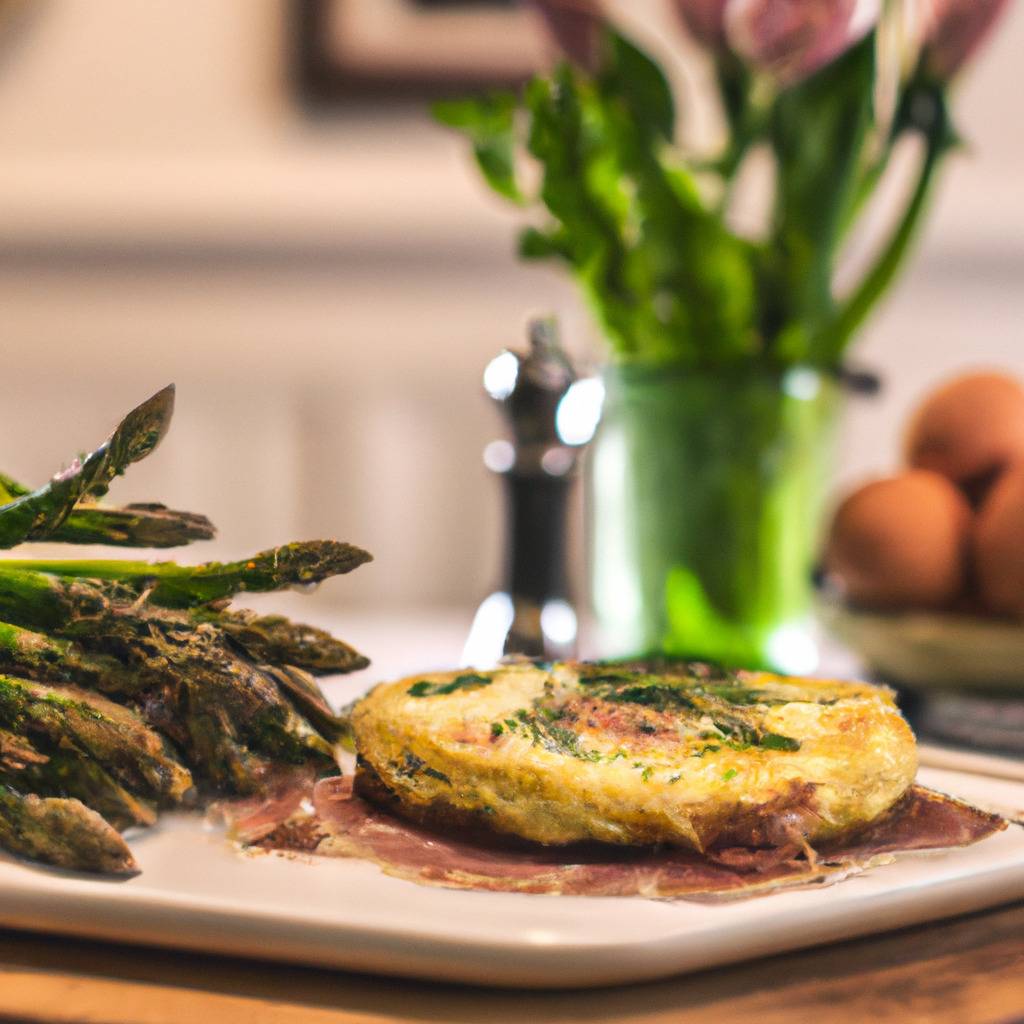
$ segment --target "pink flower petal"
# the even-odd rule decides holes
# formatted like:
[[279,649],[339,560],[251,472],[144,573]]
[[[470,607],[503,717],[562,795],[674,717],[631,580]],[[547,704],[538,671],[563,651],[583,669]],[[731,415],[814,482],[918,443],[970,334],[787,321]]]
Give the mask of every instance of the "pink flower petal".
[[998,19],[1009,6],[1008,0],[930,0],[931,20],[926,36],[925,59],[927,68],[940,79],[952,78],[976,52],[986,39]]
[[725,9],[729,0],[673,0],[673,7],[689,34],[702,45],[711,48],[722,48],[725,43]]
[[540,14],[550,35],[564,55],[577,65],[591,71],[595,71],[599,63],[602,30],[605,22],[600,3],[595,0],[526,0]]
[[879,0],[729,0],[725,16],[726,31],[732,47],[750,62],[772,73],[785,84],[791,84],[810,75],[835,59],[861,39],[876,23],[879,11]]

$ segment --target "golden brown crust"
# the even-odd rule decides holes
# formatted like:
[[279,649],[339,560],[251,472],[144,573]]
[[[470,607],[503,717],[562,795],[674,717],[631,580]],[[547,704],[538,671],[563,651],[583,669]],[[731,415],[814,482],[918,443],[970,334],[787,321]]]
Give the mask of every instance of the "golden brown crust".
[[721,678],[564,664],[551,667],[513,666],[486,673],[431,673],[380,686],[354,708],[352,725],[360,758],[360,792],[412,821],[443,829],[511,835],[548,846],[590,841],[627,845],[669,844],[701,851],[720,846],[772,846],[825,842],[877,819],[906,791],[916,772],[916,745],[888,690],[862,684],[794,679],[753,672]]

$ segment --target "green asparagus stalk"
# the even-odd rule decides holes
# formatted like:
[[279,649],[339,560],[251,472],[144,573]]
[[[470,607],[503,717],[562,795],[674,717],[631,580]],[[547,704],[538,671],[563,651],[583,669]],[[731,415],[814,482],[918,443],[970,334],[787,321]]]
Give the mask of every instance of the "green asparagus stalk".
[[[283,546],[237,562],[194,565],[102,560],[5,560],[0,570],[0,847],[63,867],[112,872],[135,871],[132,856],[114,828],[153,823],[157,808],[190,799],[195,783],[227,793],[254,794],[285,771],[310,775],[335,769],[335,746],[345,731],[310,673],[350,672],[369,664],[362,655],[322,630],[283,618],[225,608],[232,595],[314,584],[371,560],[367,552],[348,544],[318,541]],[[34,492],[0,473],[0,548],[34,540],[161,547],[212,537],[214,528],[204,517],[147,504],[112,508],[96,502],[114,477],[155,448],[166,431],[173,406],[173,386],[129,413],[106,443]]]
[[52,755],[57,750],[78,751],[92,759],[120,783],[137,793],[165,805],[179,804],[192,786],[191,774],[171,754],[162,738],[148,728],[139,716],[103,697],[72,687],[55,688],[9,676],[0,676],[0,726],[17,730],[20,735],[43,738],[41,753]]
[[[237,730],[228,716],[227,724],[196,711],[182,711],[187,675],[174,673],[169,666],[163,673],[146,673],[127,667],[114,655],[87,651],[78,643],[0,623],[0,671],[50,683],[71,683],[90,688],[139,706],[152,726],[164,729],[182,748],[185,756],[203,781],[248,793],[255,791],[274,765],[268,760],[247,750],[237,738]],[[191,705],[198,709],[205,703],[197,698]]]
[[312,675],[304,670],[288,664],[276,665],[266,664],[259,667],[277,682],[282,692],[287,694],[297,709],[322,735],[332,742],[337,742],[345,732],[345,727],[327,701]]
[[69,683],[127,700],[142,699],[148,685],[138,673],[128,669],[115,657],[101,653],[86,652],[78,643],[25,629],[8,623],[0,622],[0,672],[32,680],[60,684]]
[[134,590],[107,580],[101,587],[97,582],[84,579],[63,578],[29,569],[14,570],[3,561],[0,565],[0,619],[24,628],[46,632],[52,635],[66,635],[81,626],[82,631],[88,632],[89,623],[111,613],[115,606],[130,607],[138,598]]
[[0,471],[0,504],[6,504],[19,497],[27,495],[31,492],[31,488],[26,487],[6,474]]
[[[8,567],[6,562],[0,572],[0,617],[23,630],[40,631],[60,641],[75,641],[89,656],[111,655],[135,677],[144,693],[146,720],[182,747],[188,763],[204,782],[253,792],[265,772],[262,757],[292,765],[311,762],[327,768],[333,763],[333,746],[283,696],[277,681],[240,651],[219,629],[209,623],[196,625],[185,612],[141,608],[135,591],[114,580],[99,581]],[[6,645],[7,658],[44,657],[45,644],[17,633]],[[99,669],[96,663],[70,660],[67,671]],[[121,673],[112,672],[110,682],[122,678]]]
[[147,601],[164,608],[189,608],[228,598],[240,592],[267,592],[291,586],[316,584],[336,575],[348,573],[372,558],[368,553],[353,545],[332,541],[313,541],[290,544],[259,553],[245,560],[227,563],[212,562],[194,566],[184,566],[171,562],[135,562],[123,560],[5,560],[0,563],[0,575],[27,570],[64,577],[112,581],[120,587],[134,589],[136,596],[145,595]]
[[[184,545],[196,540],[206,540],[215,537],[215,528],[206,516],[174,510],[158,503],[138,503],[120,507],[114,507],[82,502],[71,512],[63,523],[47,537],[48,541],[79,544],[101,544],[110,546],[163,548]],[[31,493],[30,489],[0,472],[0,506]]]
[[19,771],[32,764],[45,764],[48,760],[48,756],[39,752],[26,737],[0,728],[0,773]]
[[150,826],[156,822],[156,809],[153,804],[134,795],[119,783],[97,762],[80,751],[67,747],[54,748],[41,762],[29,762],[19,769],[0,772],[0,784],[9,785],[22,792],[32,792],[42,796],[75,798],[99,813],[118,830],[134,826]]
[[[309,760],[327,767],[334,763],[331,744],[300,715],[282,695],[275,680],[238,650],[212,625],[195,626],[181,613],[139,614],[113,612],[91,591],[89,580],[63,581],[40,573],[49,589],[39,590],[63,609],[64,621],[54,628],[65,636],[46,635],[7,624],[0,626],[0,664],[36,678],[64,678],[140,704],[147,721],[181,746],[188,762],[204,782],[232,787],[244,778],[243,792],[253,792],[266,769],[265,757],[277,757],[294,764]],[[39,605],[8,598],[6,611],[14,614]],[[83,606],[93,614],[78,617]],[[49,668],[59,658],[59,669]]]
[[[126,598],[115,583],[62,577],[22,570],[0,572],[0,617],[24,630],[42,631],[59,640],[76,641],[89,654],[110,654],[137,676],[151,716],[160,707],[164,716],[153,724],[181,743],[197,733],[188,724],[196,715],[232,724],[235,734],[261,751],[297,764],[308,757],[321,761],[332,757],[331,745],[304,720],[282,696],[276,683],[211,624],[195,625],[185,613],[161,610],[149,611],[111,602],[110,595]],[[6,646],[7,658],[48,657],[38,640],[16,633]]]
[[72,512],[61,526],[46,539],[50,541],[77,544],[101,544],[106,546],[165,548],[184,545],[195,541],[212,539],[217,531],[207,517],[197,514],[170,509],[158,503],[141,504],[130,504],[124,507],[80,506]]
[[0,547],[10,547],[27,540],[39,540],[48,537],[62,525],[77,503],[87,495],[100,496],[105,493],[112,478],[124,472],[127,466],[148,456],[156,447],[166,432],[173,411],[174,389],[172,384],[128,414],[105,443],[90,454],[74,461],[71,466],[55,475],[49,483],[0,507]]
[[261,615],[246,609],[211,610],[200,608],[193,613],[194,620],[212,623],[243,647],[256,661],[279,665],[290,665],[316,675],[351,673],[367,667],[370,661],[350,646],[324,630],[302,623],[295,623],[281,615]]
[[102,816],[76,799],[42,798],[34,794],[23,794],[7,785],[0,784],[0,846],[18,855],[67,869],[112,874],[132,874],[138,872],[138,866],[124,840]]

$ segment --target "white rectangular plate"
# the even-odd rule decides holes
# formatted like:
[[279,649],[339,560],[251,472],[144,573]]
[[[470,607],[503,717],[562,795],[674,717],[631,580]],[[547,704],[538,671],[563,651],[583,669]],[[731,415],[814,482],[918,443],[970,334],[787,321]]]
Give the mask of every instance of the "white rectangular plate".
[[[487,984],[539,987],[599,985],[650,979],[925,921],[1024,898],[1024,829],[1016,826],[966,849],[912,855],[826,888],[788,892],[727,904],[467,892],[424,887],[386,876],[369,862],[239,854],[196,816],[170,816],[131,843],[143,873],[127,881],[97,880],[0,860],[0,925],[36,930],[381,973]],[[1020,813],[1024,806],[1024,783],[924,768],[919,781],[988,807]]]

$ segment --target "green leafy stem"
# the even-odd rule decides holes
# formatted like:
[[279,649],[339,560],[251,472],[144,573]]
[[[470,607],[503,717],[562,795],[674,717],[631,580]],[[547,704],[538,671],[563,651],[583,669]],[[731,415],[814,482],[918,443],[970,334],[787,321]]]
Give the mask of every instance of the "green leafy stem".
[[[836,369],[853,335],[896,278],[923,218],[941,161],[951,144],[944,83],[929,80],[920,67],[904,85],[899,115],[884,135],[874,116],[877,47],[874,33],[806,80],[770,90],[731,54],[718,55],[717,78],[730,133],[719,160],[688,161],[676,143],[676,100],[661,68],[626,38],[609,28],[599,69],[591,74],[567,63],[533,79],[520,95],[504,92],[436,104],[436,119],[467,136],[484,179],[497,194],[530,212],[532,222],[521,232],[520,253],[526,259],[555,259],[570,266],[620,361],[715,369],[747,360],[779,368],[798,363]],[[850,228],[884,174],[897,140],[909,132],[923,137],[927,148],[904,208],[873,263],[848,296],[835,296],[835,274]],[[729,229],[726,202],[753,148],[770,149],[775,165],[774,209],[765,236],[751,240]],[[530,160],[540,167],[539,185],[531,190],[522,169]]]

